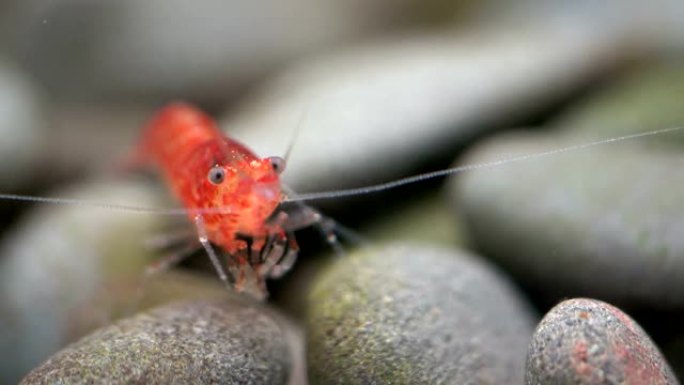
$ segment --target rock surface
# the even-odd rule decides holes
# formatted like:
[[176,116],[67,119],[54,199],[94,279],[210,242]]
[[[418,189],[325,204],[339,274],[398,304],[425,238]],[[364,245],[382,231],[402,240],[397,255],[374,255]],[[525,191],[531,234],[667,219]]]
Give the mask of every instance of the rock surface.
[[387,247],[368,248],[338,260],[321,274],[310,295],[308,322],[308,349],[310,381],[319,384],[406,384],[429,383],[467,384],[522,382],[525,352],[532,330],[533,317],[528,307],[505,277],[477,258],[463,252],[424,245],[394,245]]
[[66,348],[35,369],[23,380],[21,384],[88,383],[126,384],[134,383],[161,384],[286,384],[291,371],[292,359],[283,326],[259,305],[225,301],[199,301],[175,303],[121,321],[99,330]]
[[619,309],[603,302],[589,299],[575,299],[562,302],[547,314],[536,329],[527,358],[526,385],[541,385],[550,384],[563,385],[626,384],[677,385],[678,383],[667,363],[648,336],[637,323]]
[[[618,302],[668,308],[684,306],[684,239],[680,236],[684,228],[684,207],[680,198],[684,192],[675,181],[684,176],[684,157],[677,153],[646,150],[642,147],[622,143],[572,153],[560,154],[454,176],[452,193],[473,243],[486,255],[493,258],[522,281],[554,299],[565,296],[590,296]],[[463,163],[470,164],[542,152],[568,145],[568,140],[552,137],[543,138],[532,135],[513,134],[493,139],[475,148]]]

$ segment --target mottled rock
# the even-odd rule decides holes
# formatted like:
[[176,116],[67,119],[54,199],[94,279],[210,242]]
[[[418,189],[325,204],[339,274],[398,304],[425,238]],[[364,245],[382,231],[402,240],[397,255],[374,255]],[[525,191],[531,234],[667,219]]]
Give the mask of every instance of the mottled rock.
[[[20,222],[6,234],[0,246],[0,351],[6,359],[0,360],[0,383],[14,383],[31,368],[68,342],[75,328],[70,325],[71,320],[78,319],[73,312],[94,296],[100,295],[116,282],[129,281],[142,277],[144,266],[150,262],[153,255],[143,242],[166,218],[156,215],[147,215],[83,206],[44,204],[37,207],[22,218]],[[141,181],[122,179],[96,182],[55,192],[54,196],[84,199],[91,201],[153,208],[160,206],[159,192]],[[89,309],[99,314],[99,310]]]
[[524,33],[512,35],[509,29],[477,30],[467,34],[435,34],[383,41],[308,60],[286,72],[244,103],[230,109],[236,113],[225,118],[222,125],[227,133],[246,143],[261,155],[283,155],[301,121],[301,125],[284,178],[296,191],[348,187],[393,178],[413,170],[427,159],[447,153],[493,125],[524,117],[548,106],[617,61],[614,36],[592,28],[570,29],[529,25]]
[[[565,296],[590,296],[618,302],[661,307],[683,307],[684,301],[684,213],[681,184],[675,182],[684,176],[684,157],[678,153],[654,151],[627,143],[614,144],[489,168],[454,176],[452,193],[471,240],[479,250],[505,267],[529,286],[554,299]],[[542,152],[577,143],[555,137],[537,137],[532,134],[511,134],[493,139],[475,148],[462,163],[471,164]]]
[[135,383],[162,384],[286,384],[291,370],[292,359],[282,324],[262,307],[253,303],[215,300],[174,303],[118,322],[108,327],[98,330],[64,349],[28,374],[21,384],[89,383],[126,384]]
[[46,113],[41,99],[42,95],[37,85],[32,82],[23,71],[7,63],[4,59],[0,58],[0,139],[0,188],[6,192],[29,180],[34,171],[44,138]]
[[507,383],[523,382],[524,353],[532,331],[533,318],[528,307],[505,277],[486,263],[464,252],[425,245],[398,245],[368,248],[338,260],[321,274],[309,297],[308,334],[309,371],[312,383],[329,384],[386,384],[448,383],[453,384]]
[[628,384],[677,385],[678,383],[667,363],[657,348],[639,325],[619,309],[603,302],[589,299],[572,299],[560,303],[547,314],[536,329],[527,356],[526,385],[555,384],[559,385],[600,384]]
[[[684,62],[666,62],[638,68],[624,75],[593,96],[568,109],[564,116],[554,120],[554,126],[564,128],[567,134],[585,137],[606,138],[643,132],[647,129],[658,129],[684,126],[684,111],[681,107],[681,99],[684,94]],[[653,142],[681,144],[684,140],[684,130],[667,135],[658,135],[638,143],[649,143]]]

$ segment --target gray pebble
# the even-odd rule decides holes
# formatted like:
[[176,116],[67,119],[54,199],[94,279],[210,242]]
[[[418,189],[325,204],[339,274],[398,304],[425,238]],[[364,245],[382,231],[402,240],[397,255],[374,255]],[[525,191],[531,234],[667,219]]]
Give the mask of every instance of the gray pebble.
[[151,384],[286,384],[291,370],[292,359],[282,325],[258,305],[215,300],[175,303],[121,321],[97,331],[64,349],[28,374],[21,384],[90,383],[124,384],[138,383]]
[[[680,236],[684,230],[684,208],[681,197],[684,192],[676,181],[684,177],[684,157],[677,153],[654,151],[627,143],[615,144],[545,157],[454,176],[452,194],[471,240],[484,254],[493,258],[528,285],[553,298],[572,295],[585,295],[618,302],[663,307],[682,307],[684,303],[684,239]],[[511,133],[489,141],[475,148],[463,163],[470,164],[547,151],[582,141]]]
[[310,380],[318,384],[404,384],[435,383],[458,384],[507,383],[523,382],[524,353],[533,329],[533,318],[529,308],[505,277],[478,258],[456,250],[442,249],[424,245],[397,245],[368,248],[338,260],[321,274],[316,282],[309,298],[308,333],[308,349]]
[[603,302],[589,299],[572,299],[560,303],[547,314],[536,329],[527,357],[526,385],[574,385],[625,384],[678,385],[677,380],[660,352],[640,326],[621,310]]
[[512,36],[509,29],[478,30],[463,34],[447,33],[414,36],[410,38],[387,40],[308,60],[286,72],[244,103],[231,109],[235,114],[225,118],[222,125],[226,133],[247,144],[262,156],[283,155],[297,128],[301,124],[284,176],[286,182],[298,191],[347,187],[395,178],[414,169],[428,158],[440,153],[449,153],[486,127],[539,111],[617,61],[614,54],[614,36],[601,34],[595,29],[567,30],[547,25],[528,27],[527,33]]

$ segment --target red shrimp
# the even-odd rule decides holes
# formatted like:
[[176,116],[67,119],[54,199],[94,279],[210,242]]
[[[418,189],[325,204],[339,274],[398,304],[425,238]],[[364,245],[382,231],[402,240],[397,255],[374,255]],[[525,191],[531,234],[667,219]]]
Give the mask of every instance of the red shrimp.
[[[198,109],[183,103],[174,103],[165,107],[154,116],[146,127],[141,143],[136,152],[136,162],[153,165],[162,173],[168,185],[176,197],[188,211],[189,219],[196,224],[199,242],[206,250],[223,282],[234,286],[237,291],[245,291],[262,298],[266,295],[264,278],[281,276],[291,266],[299,249],[291,230],[316,222],[320,218],[312,211],[296,224],[282,211],[277,210],[284,195],[282,191],[279,175],[285,168],[285,160],[279,157],[260,158],[242,144],[223,135],[213,120]],[[228,274],[211,245],[221,249],[227,256]]]
[[[263,299],[267,294],[264,279],[277,278],[289,270],[295,262],[299,248],[292,232],[300,228],[315,224],[319,225],[332,245],[336,246],[336,232],[341,231],[337,224],[301,202],[374,193],[434,178],[480,169],[496,167],[510,163],[535,159],[643,137],[663,134],[684,129],[680,127],[668,128],[610,138],[477,164],[466,165],[425,173],[371,186],[342,190],[318,192],[287,196],[278,175],[285,169],[285,160],[279,157],[260,158],[242,144],[223,135],[212,119],[192,106],[182,103],[174,103],[164,108],[148,123],[132,163],[136,165],[151,164],[160,170],[173,192],[184,206],[183,210],[157,209],[63,198],[41,197],[0,193],[0,199],[88,206],[133,212],[159,214],[187,214],[197,229],[196,248],[204,248],[224,284]],[[293,217],[285,212],[281,204],[295,202],[299,211]],[[226,257],[223,264],[212,244],[224,252]],[[178,259],[180,254],[170,256],[167,265]]]

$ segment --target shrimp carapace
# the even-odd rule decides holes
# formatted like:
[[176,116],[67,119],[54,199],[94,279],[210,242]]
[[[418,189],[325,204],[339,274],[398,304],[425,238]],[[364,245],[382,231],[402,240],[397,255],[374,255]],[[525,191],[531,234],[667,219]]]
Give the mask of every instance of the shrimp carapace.
[[[318,221],[319,215],[309,215],[305,222],[293,225],[284,211],[277,211],[283,197],[279,175],[284,170],[284,160],[278,157],[260,158],[243,145],[223,135],[213,120],[202,112],[187,104],[175,103],[164,107],[148,124],[136,156],[141,162],[153,164],[160,170],[174,194],[188,211],[188,216],[197,226],[199,241],[206,250],[224,282],[232,282],[239,291],[248,290],[257,295],[248,286],[253,283],[265,295],[264,277],[281,276],[294,262],[298,249],[293,234],[287,230]],[[216,245],[227,254],[228,275],[223,270],[224,264],[220,261],[211,244]]]

